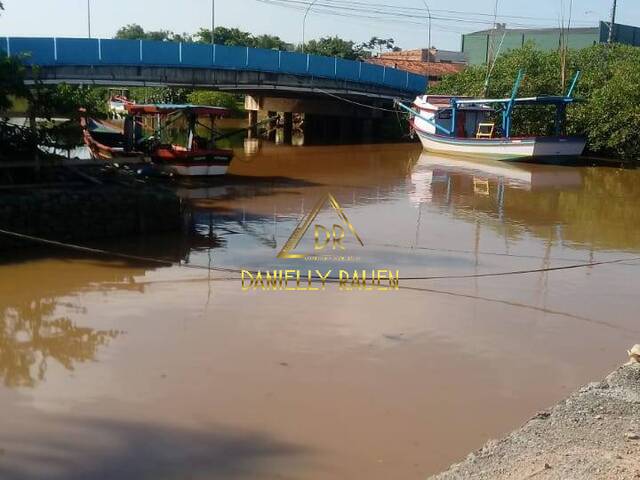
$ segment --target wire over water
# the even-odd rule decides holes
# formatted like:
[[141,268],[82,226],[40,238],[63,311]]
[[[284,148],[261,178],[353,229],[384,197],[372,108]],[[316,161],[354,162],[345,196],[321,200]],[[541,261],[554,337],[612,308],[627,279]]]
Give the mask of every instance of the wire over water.
[[[3,229],[0,229],[0,233],[11,237],[64,248],[96,254],[131,260],[148,262],[171,266],[220,272],[242,274],[243,271],[255,273],[247,269],[236,269],[183,263],[170,260],[120,253],[92,247],[88,247],[59,241],[46,239]],[[407,281],[426,280],[465,279],[494,277],[529,274],[567,270],[604,265],[619,264],[626,262],[640,261],[640,257],[580,263],[562,266],[507,271],[457,275],[445,275],[401,277],[397,280]],[[328,277],[326,280],[339,281],[338,277]]]
[[[168,266],[174,266],[188,268],[226,273],[241,274],[242,270],[227,268],[189,264],[163,259],[128,254],[41,238],[16,232],[0,229],[0,233],[11,237],[73,250],[131,260],[148,262]],[[637,331],[615,325],[608,322],[600,321],[569,313],[517,302],[442,290],[414,286],[402,285],[398,287],[403,290],[447,295],[498,303],[523,308],[540,311],[548,314],[568,317],[577,320],[600,325],[605,327],[637,333]],[[630,258],[570,265],[562,267],[553,267],[537,269],[466,275],[410,277],[400,277],[399,280],[425,280],[448,279],[475,278],[525,274],[530,273],[571,269],[609,264],[618,264],[628,261],[640,260],[640,257]],[[239,281],[242,277],[228,276],[213,278],[209,276],[205,278],[186,279],[182,281],[205,281],[209,282],[230,281]],[[330,283],[338,283],[341,279],[334,277],[329,277],[324,280]],[[163,281],[154,281],[149,283],[159,283]]]

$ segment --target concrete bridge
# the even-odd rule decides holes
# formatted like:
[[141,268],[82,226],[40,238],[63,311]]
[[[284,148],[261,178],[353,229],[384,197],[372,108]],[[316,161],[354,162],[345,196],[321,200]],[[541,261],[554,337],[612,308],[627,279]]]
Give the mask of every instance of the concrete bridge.
[[171,86],[203,88],[259,94],[268,93],[297,98],[328,91],[332,94],[382,99],[411,98],[426,90],[426,77],[397,69],[355,61],[291,52],[231,46],[137,40],[5,37],[0,39],[0,50],[11,55],[23,57],[26,64],[37,65],[39,78],[45,83],[91,84],[110,86]]
[[32,83],[38,80],[46,84],[63,83],[108,86],[167,86],[212,89],[246,94],[245,107],[249,112],[249,126],[256,126],[259,111],[267,112],[270,117],[281,111],[284,115],[286,142],[291,139],[293,113],[303,113],[305,117],[305,137],[320,142],[333,137],[371,139],[377,136],[377,126],[382,127],[393,98],[411,99],[426,90],[426,77],[393,68],[337,58],[291,52],[231,46],[137,40],[117,40],[109,39],[0,37],[0,52],[22,58],[25,64],[39,67],[28,72],[28,81]]

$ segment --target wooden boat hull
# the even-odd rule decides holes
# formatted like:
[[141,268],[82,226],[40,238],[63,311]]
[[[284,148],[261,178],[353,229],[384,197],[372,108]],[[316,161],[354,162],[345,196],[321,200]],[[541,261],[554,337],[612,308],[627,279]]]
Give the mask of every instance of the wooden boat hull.
[[162,166],[164,170],[175,175],[189,177],[214,176],[224,175],[228,172],[229,165],[217,165],[209,164],[205,165],[183,164],[184,165],[176,164],[166,164]]
[[190,177],[213,176],[225,175],[227,172],[233,157],[232,150],[217,149],[200,152],[192,152],[176,150],[169,148],[159,148],[152,154],[152,161],[162,167],[164,171],[180,176]]
[[485,157],[513,161],[547,157],[577,157],[581,155],[585,147],[586,139],[578,137],[555,137],[505,138],[482,139],[449,137],[429,133],[416,129],[418,135],[423,146],[426,151],[452,155],[464,155],[476,157]]
[[91,138],[85,138],[85,144],[89,150],[90,156],[92,159],[114,164],[129,164],[146,163],[148,160],[145,155],[139,152],[126,152],[122,149],[109,147],[98,142]]
[[[147,161],[143,152],[133,151],[126,151],[124,147],[124,136],[121,130],[117,127],[106,122],[99,121],[82,116],[80,121],[83,134],[83,140],[88,149],[92,159],[106,162],[116,164],[143,163]],[[95,131],[96,128],[102,128],[100,132]]]

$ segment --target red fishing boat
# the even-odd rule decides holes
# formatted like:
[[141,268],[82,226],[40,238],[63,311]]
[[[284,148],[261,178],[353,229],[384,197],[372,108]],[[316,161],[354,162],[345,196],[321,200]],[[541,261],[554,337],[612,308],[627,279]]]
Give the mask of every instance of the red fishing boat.
[[101,121],[84,116],[81,121],[85,143],[89,148],[93,158],[118,163],[148,162],[165,172],[181,176],[214,176],[226,174],[233,156],[233,150],[217,148],[216,143],[220,136],[215,127],[216,120],[229,114],[229,110],[221,107],[192,105],[148,104],[135,104],[131,102],[125,104],[127,113],[120,125],[115,121]]

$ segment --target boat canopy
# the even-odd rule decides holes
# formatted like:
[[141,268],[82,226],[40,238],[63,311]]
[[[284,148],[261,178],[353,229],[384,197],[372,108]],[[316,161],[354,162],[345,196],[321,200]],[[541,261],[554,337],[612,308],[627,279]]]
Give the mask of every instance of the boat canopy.
[[464,105],[471,104],[476,105],[495,104],[502,103],[504,104],[512,102],[517,105],[555,105],[571,103],[576,101],[575,97],[544,95],[542,96],[516,98],[512,99],[510,98],[494,99],[479,99],[475,98],[471,99],[453,99],[457,105]]
[[133,115],[158,114],[170,114],[177,113],[194,114],[197,116],[210,116],[223,117],[229,115],[230,111],[229,109],[222,107],[185,104],[127,104],[126,108],[128,112]]

